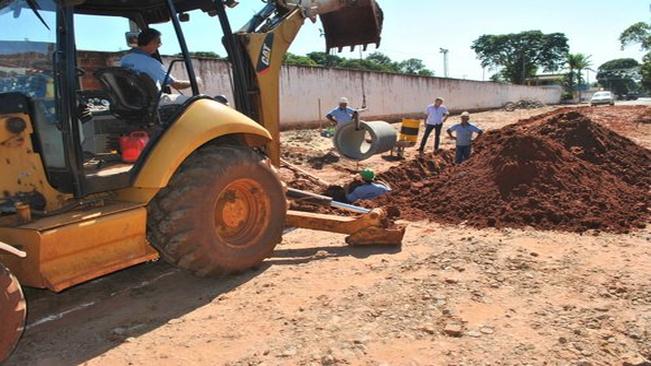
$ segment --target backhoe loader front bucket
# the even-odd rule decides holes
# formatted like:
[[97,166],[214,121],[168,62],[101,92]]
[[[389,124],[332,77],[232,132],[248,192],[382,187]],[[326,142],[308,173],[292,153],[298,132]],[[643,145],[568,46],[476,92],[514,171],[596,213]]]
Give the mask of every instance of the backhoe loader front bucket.
[[375,0],[360,0],[356,1],[351,1],[350,5],[339,10],[320,15],[326,40],[326,46],[327,52],[334,48],[340,51],[345,47],[351,47],[351,49],[358,45],[362,46],[366,48],[368,44],[375,44],[377,48],[380,44],[383,21],[383,14],[381,9]]
[[380,245],[401,246],[406,229],[404,225],[394,224],[383,209],[375,209],[367,213],[357,217],[345,217],[333,215],[296,211],[289,210],[286,217],[286,227],[302,228],[314,230],[347,234],[346,243],[352,246],[373,245]]

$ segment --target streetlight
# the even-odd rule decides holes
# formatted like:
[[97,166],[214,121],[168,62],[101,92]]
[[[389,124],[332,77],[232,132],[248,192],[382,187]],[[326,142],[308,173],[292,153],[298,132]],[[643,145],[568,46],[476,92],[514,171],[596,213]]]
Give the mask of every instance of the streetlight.
[[448,78],[448,54],[449,50],[448,49],[440,48],[440,53],[443,54],[444,72],[444,77]]

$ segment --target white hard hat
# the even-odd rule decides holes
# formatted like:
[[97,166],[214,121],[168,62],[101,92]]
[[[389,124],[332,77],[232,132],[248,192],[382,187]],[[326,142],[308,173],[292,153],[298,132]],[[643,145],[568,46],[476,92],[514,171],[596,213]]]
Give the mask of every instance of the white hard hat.
[[461,113],[461,117],[470,117],[470,113],[467,111],[465,111]]
[[348,104],[349,102],[347,98],[345,97],[341,97],[339,102],[340,104],[344,103]]

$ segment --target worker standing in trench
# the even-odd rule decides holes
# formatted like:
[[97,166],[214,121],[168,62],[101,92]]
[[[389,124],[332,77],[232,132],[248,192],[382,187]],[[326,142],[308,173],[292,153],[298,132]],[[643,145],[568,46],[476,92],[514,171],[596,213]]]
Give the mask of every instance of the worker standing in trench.
[[349,102],[346,97],[341,97],[339,102],[339,106],[335,108],[326,115],[326,118],[334,124],[338,128],[342,126],[352,122],[360,112],[363,112],[367,110],[366,106],[364,104],[360,109],[355,109],[348,107]]
[[372,199],[383,195],[391,191],[390,187],[386,184],[375,180],[376,176],[372,170],[367,168],[361,171],[360,175],[362,179],[362,183],[349,187],[349,193],[346,194],[346,198],[347,202],[352,203],[359,200]]
[[419,157],[422,158],[424,153],[425,146],[430,135],[433,129],[435,132],[434,148],[433,153],[439,152],[440,136],[443,124],[447,119],[449,115],[449,111],[445,105],[443,105],[444,101],[443,97],[436,97],[434,104],[429,105],[426,110],[427,118],[426,116],[425,123],[426,127],[419,149]]
[[[470,118],[469,112],[465,111],[461,115],[461,123],[451,126],[447,131],[449,138],[454,139],[456,142],[455,164],[460,164],[469,158],[471,154],[472,137],[475,132],[479,138],[483,133],[483,130],[479,128],[475,125],[469,122]],[[456,137],[452,135],[452,131],[456,133]]]

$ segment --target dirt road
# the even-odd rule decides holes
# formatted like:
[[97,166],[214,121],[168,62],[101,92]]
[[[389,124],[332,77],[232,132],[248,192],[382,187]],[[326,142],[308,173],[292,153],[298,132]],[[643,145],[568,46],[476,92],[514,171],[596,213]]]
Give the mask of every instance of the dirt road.
[[[224,364],[229,365],[548,365],[565,364],[588,365],[639,365],[651,356],[651,227],[624,235],[503,229],[475,229],[463,225],[447,226],[425,222],[411,222],[402,248],[350,248],[343,246],[343,236],[300,230],[287,235],[272,257],[257,270],[220,280],[198,279],[161,263],[141,265],[55,295],[45,291],[27,290],[30,311],[27,331],[8,365],[150,365]],[[510,112],[490,112],[479,122],[496,128],[534,111]],[[348,173],[339,161],[319,169],[332,180],[345,179]],[[621,129],[648,145],[647,125]],[[598,114],[629,112],[604,108]],[[376,158],[386,167],[396,163]],[[305,163],[303,167],[320,171]]]

